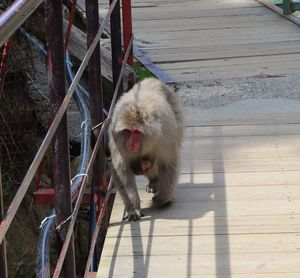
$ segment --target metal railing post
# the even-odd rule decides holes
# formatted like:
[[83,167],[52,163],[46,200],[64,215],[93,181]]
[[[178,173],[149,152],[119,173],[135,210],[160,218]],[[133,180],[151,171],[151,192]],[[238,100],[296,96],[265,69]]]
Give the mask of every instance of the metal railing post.
[[[6,278],[8,277],[7,264],[6,250],[6,246],[5,237],[4,239],[0,245],[0,277],[2,278]],[[2,186],[2,181],[1,166],[1,162],[0,164],[0,222],[1,224],[3,213],[4,215],[3,193]]]
[[[123,90],[123,80],[121,75],[122,73],[122,64],[123,60],[122,49],[121,28],[120,5],[120,0],[117,0],[116,4],[111,14],[110,18],[111,36],[112,62],[113,84],[113,90],[119,97]],[[103,216],[99,231],[99,246],[100,250],[99,255],[99,260],[100,260],[105,240],[107,232],[111,214],[115,198],[115,193],[111,192],[107,201],[107,206],[108,208]],[[112,108],[111,106],[109,114],[110,114]],[[110,4],[114,1],[110,0]],[[112,102],[115,100],[113,98]]]
[[[131,4],[131,0],[122,0],[122,9],[123,29],[123,36],[124,54],[129,46],[130,41],[133,35],[132,28],[132,19]],[[128,89],[132,88],[135,82],[135,78],[134,73],[131,73],[129,77],[128,84]],[[127,63],[132,67],[134,66],[133,59],[133,49],[131,48]]]
[[[122,65],[122,51],[121,28],[120,7],[120,0],[118,0],[114,8],[110,18],[111,36],[112,61],[113,89],[115,89],[117,84],[118,78],[119,77]],[[119,96],[123,91],[123,83],[122,81],[119,90]],[[113,0],[109,0],[111,5],[112,1]]]
[[[58,1],[46,0],[45,3],[46,21],[48,60],[48,77],[50,104],[50,111],[53,118],[56,114],[66,94],[65,86],[66,86],[64,49],[62,7],[62,0]],[[58,236],[61,246],[65,238],[69,222],[63,223],[69,218],[72,212],[70,181],[70,171],[69,150],[67,116],[65,113],[57,130],[53,139],[52,144],[53,174],[53,182],[55,190],[54,199],[56,218],[56,226],[64,223],[61,227],[58,231]],[[64,264],[64,277],[76,277],[75,260],[74,245],[74,241],[71,240],[66,258]]]
[[[88,82],[91,95],[90,99],[92,127],[104,122],[103,107],[103,92],[102,87],[101,66],[100,43],[98,43],[92,55],[88,65]],[[102,208],[106,192],[105,157],[103,148],[99,148],[93,167],[91,203],[90,218],[90,242],[95,228],[95,226],[100,209]],[[89,48],[99,29],[99,11],[98,0],[86,0],[86,13],[87,35],[87,48]],[[99,251],[96,244],[93,260],[91,264],[91,271],[97,271],[99,259]],[[101,144],[103,144],[103,138]]]

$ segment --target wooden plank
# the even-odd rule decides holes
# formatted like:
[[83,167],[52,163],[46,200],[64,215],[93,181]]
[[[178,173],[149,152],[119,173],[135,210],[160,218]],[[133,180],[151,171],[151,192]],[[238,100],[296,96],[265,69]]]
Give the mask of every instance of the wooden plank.
[[[211,20],[209,25],[205,25],[208,21],[208,17],[180,18],[176,18],[176,17],[164,19],[156,20],[134,21],[133,24],[134,30],[138,32],[145,31],[151,33],[171,31],[198,30],[213,29],[231,27],[241,28],[259,26],[263,24],[269,27],[273,24],[277,27],[282,28],[288,29],[290,27],[295,29],[296,28],[292,23],[288,22],[285,24],[280,24],[276,18],[270,13],[266,13],[264,14],[246,15],[239,17],[220,17],[219,21]],[[251,21],[255,20],[255,22]]]
[[184,136],[186,139],[190,139],[206,137],[226,137],[263,136],[300,135],[300,123],[298,124],[289,124],[267,125],[255,125],[245,126],[241,125],[235,126],[224,126],[220,127],[216,126],[197,126],[187,127],[185,131]]
[[[189,202],[204,202],[208,200],[210,195],[214,194],[213,200],[217,202],[225,202],[226,200],[235,201],[267,200],[272,200],[280,202],[287,200],[300,200],[300,192],[299,188],[295,185],[289,185],[283,184],[275,185],[273,184],[271,189],[268,185],[257,184],[257,185],[238,187],[227,187],[227,181],[217,187],[215,183],[207,184],[200,183],[200,184],[195,183],[191,185],[181,184],[177,187],[177,198],[176,202],[184,202],[184,198]],[[153,195],[146,192],[144,187],[139,187],[139,194],[142,200],[147,200],[151,199]],[[116,204],[122,205],[123,203],[121,199],[117,197]],[[269,191],[272,190],[272,194],[273,195],[269,196],[265,193]],[[226,194],[224,194],[224,189],[226,186]]]
[[262,68],[259,70],[252,69],[248,71],[247,69],[235,69],[225,70],[221,72],[214,72],[212,71],[204,73],[200,73],[194,72],[190,73],[184,72],[176,73],[169,72],[169,70],[164,70],[169,73],[177,83],[184,82],[201,81],[218,80],[222,79],[245,78],[249,77],[254,78],[260,78],[260,76],[265,76],[269,75],[270,76],[294,74],[298,74],[300,70],[298,66],[294,67],[284,68],[282,69],[278,68],[274,69],[269,67],[267,70]]
[[[225,164],[227,160],[228,161],[239,161],[242,159],[246,162],[246,161],[263,159],[263,158],[271,160],[272,159],[274,160],[295,159],[295,160],[300,158],[299,148],[291,149],[291,151],[287,152],[274,151],[262,150],[258,152],[253,148],[248,151],[243,149],[241,151],[237,151],[237,149],[230,148],[224,149],[224,152],[216,151],[212,148],[206,151],[203,151],[204,148],[195,149],[193,152],[189,149],[181,151],[182,162],[183,161],[188,165],[187,161],[189,161],[198,157],[199,160],[211,160],[212,165],[216,161],[224,161]],[[194,163],[190,162],[190,167]]]
[[[214,61],[211,66],[203,67],[195,65],[196,66],[188,65],[188,67],[182,66],[181,63],[173,63],[174,68],[179,67],[176,69],[163,69],[171,75],[177,82],[188,81],[198,81],[222,79],[227,79],[247,77],[260,78],[264,78],[268,76],[279,76],[291,74],[296,74],[300,72],[299,63],[300,56],[294,59],[296,60],[285,61],[283,58],[282,61],[265,61],[265,58],[262,57],[261,61],[258,61],[257,64],[247,63],[243,64],[229,65],[228,59],[220,60],[212,60]],[[228,61],[228,65],[223,65],[217,66],[217,61],[220,61],[220,64],[227,63]],[[164,64],[160,64],[161,68],[164,68]],[[207,61],[199,61],[200,64]],[[253,59],[256,57],[252,57],[249,59]]]
[[[233,112],[229,114],[222,115],[220,109],[218,109],[219,113],[218,115],[215,113],[205,114],[203,109],[195,109],[186,107],[188,108],[185,109],[187,117],[187,126],[219,126],[220,130],[224,126],[229,126],[252,125],[261,125],[272,124],[276,125],[281,124],[300,124],[300,113],[295,112],[287,113],[264,113],[262,110],[260,113],[252,114]],[[216,112],[218,110],[212,110]]]
[[[204,23],[199,23],[195,20],[189,24],[190,28],[181,32],[177,32],[173,29],[176,32],[164,32],[156,30],[148,30],[141,29],[142,33],[137,37],[151,40],[154,36],[160,40],[175,40],[181,38],[189,38],[189,40],[198,39],[196,40],[201,41],[197,38],[201,35],[207,39],[214,38],[220,38],[233,37],[231,32],[235,31],[235,37],[240,38],[245,38],[250,35],[258,39],[264,35],[267,37],[283,36],[288,34],[298,36],[300,32],[299,31],[299,27],[292,23],[284,24],[276,23],[264,25],[264,28],[258,28],[257,24],[249,24],[245,26],[239,24],[235,25],[229,22],[218,25],[216,27],[208,25],[204,25]],[[195,28],[196,24],[202,24],[202,27]],[[271,33],[274,32],[274,28],[276,28],[276,33]],[[262,21],[261,25],[265,23]],[[174,20],[173,24],[176,24]]]
[[192,152],[196,149],[202,149],[204,153],[207,153],[208,148],[213,148],[220,153],[223,152],[223,148],[232,148],[233,151],[236,148],[238,152],[245,150],[248,152],[253,148],[263,149],[264,148],[267,150],[286,151],[293,150],[295,147],[296,151],[300,146],[296,143],[299,141],[299,136],[281,135],[279,136],[275,135],[271,136],[252,136],[248,137],[243,136],[239,137],[216,137],[212,138],[206,137],[196,140],[187,138],[183,143],[183,148],[189,148]]
[[[124,206],[116,204],[114,214],[107,238],[121,237],[152,237],[156,236],[168,238],[170,236],[192,236],[215,235],[267,234],[271,235],[280,233],[284,234],[288,237],[289,233],[300,233],[299,215],[293,214],[293,209],[299,211],[298,200],[293,201],[286,207],[287,202],[277,202],[278,206],[268,207],[272,202],[265,200],[256,201],[233,202],[228,203],[208,201],[202,203],[188,202],[182,203],[176,202],[171,206],[162,210],[149,207],[151,200],[142,202],[142,209],[146,216],[139,222],[135,223],[121,222]],[[122,233],[120,236],[120,225],[122,228]],[[274,200],[273,204],[277,203]],[[193,227],[191,231],[191,224]]]
[[[266,234],[255,235],[251,234],[235,235],[217,235],[216,237],[213,235],[209,235],[195,236],[191,239],[188,235],[184,236],[179,240],[178,236],[174,235],[169,237],[169,249],[162,248],[165,244],[166,239],[162,236],[156,236],[152,238],[151,247],[151,255],[184,254],[198,255],[205,254],[215,254],[216,250],[215,241],[219,241],[218,253],[231,253],[235,254],[250,253],[270,253],[274,252],[278,253],[293,252],[297,252],[300,247],[299,234],[291,233],[288,238],[286,234],[276,234],[276,236],[271,237]],[[126,239],[121,239],[122,243],[122,251],[114,255],[114,248],[120,239],[119,237],[117,237],[108,239],[107,248],[103,256],[131,256],[132,254],[139,255],[150,255],[150,250],[147,250],[147,245],[150,237],[144,237],[138,238],[134,237],[130,240]],[[189,241],[193,244],[192,248],[188,248]],[[228,240],[230,243],[230,250],[228,250]],[[195,222],[191,222],[190,225],[194,226]],[[151,225],[156,226],[155,221]]]
[[188,155],[186,159],[181,162],[181,173],[211,173],[240,172],[254,172],[267,171],[271,172],[284,171],[300,171],[300,161],[299,157],[293,158],[272,158],[250,159],[246,160],[242,159],[230,160],[211,160],[209,159],[205,160],[201,159],[201,155],[197,156]]
[[[238,33],[234,36],[232,36],[233,29],[229,29],[223,33],[224,30],[197,30],[193,31],[183,32],[183,34],[178,35],[178,33],[159,33],[151,34],[144,32],[136,36],[136,39],[146,42],[146,45],[151,45],[151,41],[160,42],[155,45],[163,44],[161,45],[167,45],[178,46],[182,40],[188,40],[191,47],[192,46],[203,46],[224,43],[225,45],[243,42],[244,43],[253,43],[258,41],[263,42],[272,42],[292,40],[299,40],[300,36],[300,32],[294,31],[278,33],[268,33],[263,30],[256,33],[252,32],[247,33],[240,30],[240,34],[236,31],[239,29],[233,30]],[[200,36],[205,37],[205,40],[199,40]]]
[[[226,4],[226,7],[216,6],[212,9],[208,6],[203,5],[203,6],[197,8],[197,7],[186,5],[178,7],[172,5],[164,8],[162,7],[159,8],[155,7],[149,7],[141,9],[133,9],[133,21],[143,21],[171,19],[178,18],[195,18],[199,17],[212,18],[219,18],[229,17],[251,15],[259,15],[270,14],[270,12],[265,8],[258,4],[253,1],[254,5],[251,7],[234,7]],[[273,18],[280,18],[280,16],[276,14],[272,14]]]
[[[124,277],[124,272],[128,274],[128,277],[151,277],[177,277],[178,273],[182,273],[182,277],[189,277],[189,267],[193,272],[193,276],[197,277],[197,275],[217,275],[222,278],[224,274],[230,275],[231,273],[240,274],[245,274],[250,273],[254,274],[258,273],[267,275],[275,272],[282,274],[282,277],[286,277],[290,272],[295,273],[299,271],[299,261],[300,257],[299,253],[287,253],[283,254],[279,253],[263,254],[231,254],[230,259],[227,254],[207,255],[196,255],[192,257],[185,255],[181,255],[157,256],[148,258],[148,256],[120,257],[114,257],[114,264],[117,265],[123,264],[124,268],[115,268],[113,272],[113,277]],[[109,263],[110,259],[104,257],[102,261],[104,265]],[[107,277],[108,273],[102,272],[103,277]]]
[[[284,185],[288,186],[291,185],[296,186],[299,184],[300,176],[300,171],[294,172],[290,172],[284,171],[272,172],[263,171],[255,173],[213,173],[198,173],[180,174],[178,188],[185,187],[183,188],[192,187],[224,187],[225,182],[226,180],[226,188],[233,187],[249,187],[251,188],[255,186],[270,186],[269,191],[270,191],[277,186]],[[145,188],[146,181],[138,180],[142,188]]]
[[[192,3],[183,3],[182,0],[180,4],[172,3],[170,5],[158,6],[154,5],[151,7],[146,7],[134,8],[134,0],[133,2],[133,8],[134,20],[142,19],[142,16],[145,16],[145,20],[154,19],[159,20],[163,20],[167,18],[172,18],[172,14],[176,18],[184,17],[189,18],[198,17],[202,16],[209,17],[209,15],[216,17],[221,16],[236,16],[250,14],[265,14],[269,13],[268,9],[259,4],[255,1],[250,1],[247,3],[241,3],[241,2],[237,5],[234,3],[223,2],[215,3],[211,1],[195,1]],[[274,13],[274,17],[279,16]]]
[[245,46],[239,45],[228,45],[223,48],[225,49],[215,50],[205,50],[206,47],[202,47],[198,52],[194,47],[192,51],[186,47],[185,51],[181,50],[168,50],[169,53],[161,53],[157,54],[151,51],[147,51],[150,56],[154,62],[161,63],[169,63],[191,61],[199,61],[221,59],[240,58],[245,57],[249,58],[256,57],[261,57],[263,60],[265,56],[277,55],[300,54],[299,48],[297,48],[297,43],[299,46],[299,42],[293,42],[291,43],[274,43],[273,48],[266,48],[265,49],[263,45],[259,45],[255,48],[249,49],[247,44],[243,45]]
[[[172,71],[178,69],[182,70],[183,69],[187,70],[188,69],[200,69],[198,70],[209,68],[213,71],[219,71],[223,70],[225,66],[229,68],[234,66],[242,69],[243,65],[248,67],[257,65],[257,67],[262,67],[263,64],[267,65],[278,65],[284,61],[287,64],[291,64],[293,65],[299,62],[300,58],[300,54],[288,54],[284,55],[275,55],[260,57],[246,57],[236,58],[222,59],[218,59],[207,61],[201,61],[201,67],[199,67],[199,63],[196,61],[183,62],[179,63],[163,64],[159,65],[164,69],[168,69]],[[282,65],[283,68],[288,66]]]
[[[286,105],[285,104],[293,102],[293,104],[297,104],[297,101],[287,100],[287,102],[281,102],[281,104],[279,99],[265,99],[257,100],[241,99],[234,102],[234,101],[225,106],[219,106],[206,109],[195,106],[185,107],[186,125],[188,127],[198,126],[219,127],[221,130],[223,126],[264,125],[275,125],[285,124],[287,125],[300,124],[300,108],[296,110],[297,105],[294,105],[294,109],[285,110]],[[273,109],[268,109],[268,106],[275,102]],[[279,104],[280,108],[274,111]],[[210,84],[214,85],[215,81]],[[241,104],[244,108],[241,109]],[[264,78],[262,75],[260,78]],[[264,77],[268,79],[268,76]]]
[[203,39],[201,40],[193,39],[189,39],[189,44],[180,44],[180,38],[177,40],[172,40],[172,44],[169,40],[164,40],[164,38],[154,41],[149,40],[149,37],[141,38],[136,38],[135,42],[141,49],[141,51],[151,51],[154,49],[161,50],[172,48],[178,48],[182,47],[184,52],[187,47],[197,48],[198,47],[200,52],[202,48],[206,48],[213,47],[223,45],[223,46],[238,45],[244,46],[249,44],[249,48],[252,44],[259,43],[269,43],[267,44],[275,43],[273,44],[282,43],[287,43],[290,41],[295,41],[299,40],[299,36],[289,35],[288,33],[285,35],[270,36],[266,37],[262,36],[260,38],[256,38],[252,36],[250,37],[246,37],[242,39],[237,37],[217,38],[211,38],[208,40]]
[[224,49],[224,52],[234,49],[234,51],[238,51],[246,47],[250,52],[255,50],[260,49],[264,52],[264,49],[271,49],[274,47],[278,49],[278,51],[283,48],[291,47],[295,47],[299,44],[299,40],[293,40],[295,39],[287,41],[279,41],[270,43],[268,42],[256,42],[248,44],[245,44],[242,42],[236,44],[224,45],[212,45],[202,46],[201,48],[197,47],[192,47],[188,45],[184,45],[176,47],[171,45],[169,46],[155,47],[151,47],[151,45],[145,46],[145,48],[149,53],[154,55],[163,54],[171,54],[180,52],[185,53],[194,53],[198,52],[200,53],[205,52],[209,53],[213,51],[217,52]]

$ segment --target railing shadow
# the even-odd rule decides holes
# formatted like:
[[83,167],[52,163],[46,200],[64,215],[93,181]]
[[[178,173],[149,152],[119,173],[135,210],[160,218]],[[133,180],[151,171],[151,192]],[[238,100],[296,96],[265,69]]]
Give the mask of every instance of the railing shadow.
[[[187,240],[185,245],[180,243],[187,250],[186,261],[186,277],[193,277],[193,268],[195,264],[213,268],[210,266],[206,266],[207,262],[200,262],[193,258],[194,254],[201,254],[201,250],[194,250],[200,243],[195,244],[193,234],[200,235],[205,234],[206,227],[198,224],[194,225],[195,220],[199,219],[209,213],[213,213],[213,228],[212,232],[214,235],[215,273],[215,277],[221,278],[225,275],[229,278],[231,274],[230,263],[230,249],[228,231],[226,184],[224,173],[224,166],[221,140],[214,141],[214,136],[211,141],[211,147],[214,151],[214,153],[218,152],[218,156],[217,160],[210,160],[211,176],[211,182],[207,183],[197,183],[195,176],[196,169],[194,163],[196,158],[193,151],[195,148],[193,140],[190,141],[191,145],[189,146],[191,155],[189,163],[189,182],[179,184],[177,190],[176,199],[174,203],[169,206],[159,209],[152,206],[142,209],[146,216],[138,222],[126,222],[114,223],[111,225],[120,225],[117,242],[114,248],[113,256],[110,267],[109,277],[113,277],[116,261],[121,240],[125,225],[130,225],[131,238],[133,254],[133,272],[131,277],[138,278],[148,277],[150,266],[151,252],[155,238],[164,235],[157,233],[155,235],[156,221],[164,219],[169,220],[177,220],[186,221],[185,228],[167,236],[185,235]],[[214,133],[216,129],[219,134],[222,132],[222,127],[214,127]],[[147,234],[145,232],[144,222],[149,222]],[[166,244],[166,255],[169,251]],[[173,267],[173,265],[161,267]],[[203,253],[208,252],[203,249]],[[168,241],[168,237],[166,237],[166,242]]]
[[[231,277],[230,252],[229,232],[228,225],[228,218],[227,203],[226,188],[225,171],[223,155],[223,150],[222,141],[218,140],[216,143],[214,139],[213,142],[214,148],[219,154],[218,160],[220,165],[216,165],[216,161],[212,162],[214,177],[213,183],[219,185],[218,190],[219,191],[215,191],[214,200],[214,208],[213,209],[215,214],[214,218],[215,236],[215,248],[216,270],[216,277],[220,278],[226,275],[226,277]],[[213,128],[220,136],[223,134],[222,127],[218,126]],[[222,237],[217,235],[221,233],[217,230],[220,226],[222,230]],[[216,173],[218,172],[218,178]]]

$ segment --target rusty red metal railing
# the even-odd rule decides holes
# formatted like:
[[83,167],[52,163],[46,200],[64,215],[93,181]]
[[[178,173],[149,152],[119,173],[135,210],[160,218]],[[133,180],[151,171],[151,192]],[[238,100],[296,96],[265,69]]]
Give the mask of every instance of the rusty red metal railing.
[[[103,106],[103,98],[102,81],[99,77],[101,74],[101,66],[100,43],[99,43],[94,52],[88,66],[88,79],[90,96],[91,118],[92,126],[94,127],[104,122],[104,114],[102,109],[98,109]],[[106,161],[105,155],[103,151],[99,150],[96,156],[93,168],[93,173],[91,185],[90,208],[90,212],[89,231],[90,235],[94,232],[96,219],[99,210],[105,197],[106,187],[107,186],[106,181],[105,165]],[[99,28],[99,19],[98,0],[90,0],[85,3],[86,11],[86,19],[87,41],[87,47],[89,47],[95,36]],[[98,260],[98,252],[95,251],[93,263],[91,267],[95,270]],[[101,140],[101,144],[105,144],[103,138]]]
[[[59,1],[45,0],[45,18],[46,26],[48,58],[48,86],[50,102],[50,108],[51,118],[55,117],[61,103],[66,93],[65,89],[66,79],[64,51],[63,17],[62,14],[62,0]],[[54,185],[54,203],[56,218],[56,226],[60,225],[72,212],[72,200],[70,182],[71,178],[70,173],[69,146],[67,118],[67,114],[65,112],[56,131],[52,143],[52,181]],[[64,265],[64,273],[68,273],[72,277],[76,277],[75,260],[74,241],[72,238],[68,251],[68,255]],[[63,225],[57,232],[57,237],[58,247],[63,244],[67,230],[67,225]]]
[[[107,16],[101,25],[97,34],[94,40],[86,54],[75,76],[73,81],[70,86],[66,95],[54,118],[50,127],[33,161],[30,166],[28,171],[23,180],[16,194],[3,218],[3,220],[0,225],[0,241],[1,243],[13,219],[20,204],[24,197],[41,161],[47,150],[62,118],[72,97],[74,93],[75,88],[77,85],[97,44],[103,32],[104,27],[108,20]],[[110,15],[114,6],[113,3],[108,12],[109,16]],[[118,1],[114,0],[114,4]]]
[[[110,110],[107,118],[103,123],[95,145],[93,150],[89,164],[87,168],[87,172],[89,172],[91,166],[95,160],[101,141],[104,135],[104,131],[110,121],[112,114],[114,105],[117,99],[118,93],[121,85],[122,79],[122,74],[124,73],[125,65],[129,55],[130,49],[132,48],[133,40],[133,36],[131,40],[123,61],[121,69],[120,70],[120,74],[118,79],[116,85],[114,92]],[[75,204],[73,212],[73,216],[70,220],[68,231],[61,252],[53,277],[59,277],[62,266],[68,247],[72,234],[75,222],[80,206],[84,193],[87,182],[87,176],[84,176],[82,184]],[[103,219],[108,207],[107,206],[110,194],[113,194],[112,189],[112,185],[111,180],[107,189],[108,193],[107,193],[103,202],[103,206],[99,215],[95,231],[93,235],[92,244],[91,244],[89,256],[85,274],[87,274],[91,260],[91,258],[98,233],[97,232],[99,229]]]
[[[132,36],[133,36],[132,31],[132,17],[131,0],[122,0],[122,9],[123,29],[123,43],[125,53],[126,51],[129,47]],[[128,64],[133,67],[134,65],[133,52],[133,48],[131,48],[129,53],[128,60]],[[128,88],[130,89],[134,84],[134,75],[130,73],[128,83]]]
[[[100,26],[94,22],[99,22],[98,15],[98,0],[86,1],[88,49],[68,90],[64,90],[65,79],[63,39],[62,28],[62,1],[54,1],[48,0],[45,2],[47,9],[47,38],[50,100],[52,100],[51,110],[53,114],[53,119],[48,131],[8,209],[1,214],[0,231],[0,244],[4,242],[5,236],[28,189],[50,144],[54,144],[54,154],[56,167],[54,176],[55,194],[56,225],[64,223],[60,232],[62,243],[61,251],[52,277],[59,277],[63,268],[64,263],[68,265],[65,269],[69,277],[76,277],[74,249],[72,242],[73,230],[76,219],[85,191],[89,170],[94,166],[94,173],[98,172],[94,179],[95,194],[99,197],[95,205],[98,209],[97,222],[92,235],[89,254],[86,265],[85,276],[88,274],[97,244],[100,251],[95,261],[100,259],[115,194],[112,181],[107,186],[105,180],[104,157],[103,142],[104,131],[110,121],[114,105],[118,97],[123,91],[123,76],[126,62],[133,66],[133,59],[132,55],[133,41],[130,6],[130,1],[123,1],[123,19],[123,33],[127,34],[124,40],[124,54],[122,50],[121,31],[120,0],[109,0],[110,5],[107,13]],[[94,124],[102,122],[102,124],[85,173],[81,176],[81,187],[71,196],[70,188],[68,139],[66,121],[66,110],[82,75],[89,63],[89,85],[91,94],[92,110]],[[113,82],[113,89],[114,93],[108,115],[105,121],[102,112],[103,101],[102,96],[100,56],[100,47],[99,40],[110,18],[111,25]],[[15,1],[15,6],[23,13],[20,19],[20,13],[11,7],[0,16],[0,46],[11,36],[39,5],[43,1]],[[75,203],[73,211],[71,205],[72,199]],[[69,260],[65,263],[66,253]],[[130,84],[133,85],[133,76]],[[4,13],[6,18],[1,18]]]

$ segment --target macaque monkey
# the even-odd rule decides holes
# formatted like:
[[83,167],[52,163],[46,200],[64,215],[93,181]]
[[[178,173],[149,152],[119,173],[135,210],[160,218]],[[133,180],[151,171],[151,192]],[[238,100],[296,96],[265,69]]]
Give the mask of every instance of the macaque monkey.
[[184,124],[184,118],[182,105],[179,98],[173,90],[155,78],[148,78],[135,85],[130,91],[122,95],[116,104],[109,130],[109,140],[112,162],[112,178],[124,202],[126,212],[125,219],[137,221],[142,215],[139,197],[135,179],[135,175],[145,175],[149,180],[149,184],[146,188],[147,192],[154,193],[153,202],[161,206],[170,202],[175,198],[175,189],[178,178],[178,171],[180,148],[183,134]]

